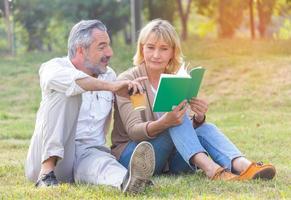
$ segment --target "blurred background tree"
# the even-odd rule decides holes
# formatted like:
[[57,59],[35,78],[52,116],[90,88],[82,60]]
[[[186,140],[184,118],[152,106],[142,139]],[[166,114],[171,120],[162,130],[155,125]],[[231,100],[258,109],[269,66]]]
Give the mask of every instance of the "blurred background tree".
[[[26,51],[56,51],[66,49],[67,38],[70,29],[78,20],[97,18],[103,21],[108,27],[113,40],[122,41],[127,45],[131,41],[130,30],[131,26],[130,13],[130,0],[85,0],[87,1],[73,0],[68,1],[62,0],[1,0],[0,5],[0,52],[12,52],[13,44],[17,47],[17,52]],[[169,0],[165,1],[143,0],[140,14],[144,25],[148,21],[157,18],[165,19],[171,22],[177,29],[180,34],[182,39],[187,40],[194,37],[199,38],[230,38],[243,37],[247,38],[254,37],[256,33],[262,38],[287,39],[291,38],[291,0],[197,0],[193,1],[189,0]],[[4,4],[8,4],[8,11]]]
[[148,14],[147,20],[152,20],[157,18],[161,18],[167,20],[171,23],[173,23],[174,19],[174,14],[177,8],[176,2],[172,0],[166,1],[147,0],[144,0],[144,8]]
[[257,0],[257,8],[258,12],[259,24],[258,28],[260,35],[261,38],[264,38],[266,35],[266,30],[268,25],[270,24],[273,11],[273,9],[275,5],[276,1],[274,0]]

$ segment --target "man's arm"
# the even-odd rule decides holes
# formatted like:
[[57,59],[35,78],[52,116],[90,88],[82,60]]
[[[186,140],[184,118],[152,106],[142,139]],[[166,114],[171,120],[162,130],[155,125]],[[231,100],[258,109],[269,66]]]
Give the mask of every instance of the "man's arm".
[[76,82],[80,87],[87,91],[93,91],[104,90],[111,91],[115,93],[119,96],[126,97],[128,97],[128,91],[133,88],[134,93],[138,92],[143,92],[143,91],[142,87],[139,82],[143,80],[147,79],[147,77],[140,78],[137,80],[132,81],[128,80],[117,81],[111,82],[100,80],[93,77],[85,77],[87,78],[77,79]]
[[79,79],[76,80],[76,83],[82,88],[87,91],[91,91],[106,90],[111,91],[113,90],[112,87],[111,83],[106,81],[100,80],[90,76],[87,77]]

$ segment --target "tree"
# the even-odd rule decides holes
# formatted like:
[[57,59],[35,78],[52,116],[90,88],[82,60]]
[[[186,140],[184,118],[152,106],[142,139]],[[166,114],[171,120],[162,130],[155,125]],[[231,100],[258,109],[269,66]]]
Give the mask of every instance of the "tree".
[[[60,26],[65,23],[70,25],[84,19],[94,19],[98,18],[106,24],[110,35],[114,34],[125,27],[129,22],[130,13],[129,0],[118,1],[114,0],[88,0],[84,1],[76,0],[70,0],[70,2],[63,0],[49,0],[51,1],[43,0],[13,0],[13,10],[15,21],[20,23],[23,28],[28,32],[28,44],[27,51],[38,50],[51,50],[50,40],[54,40],[54,33],[47,31],[52,23],[56,29],[55,22],[60,21]],[[68,36],[69,30],[65,33],[64,37]]]
[[144,3],[144,7],[147,8],[148,14],[148,20],[152,20],[158,18],[160,18],[168,21],[171,23],[173,23],[174,15],[176,9],[176,5],[175,0],[160,1],[150,0],[145,0]]
[[266,31],[267,27],[270,23],[271,22],[271,18],[273,10],[275,4],[275,0],[257,0],[257,7],[259,20],[259,24],[258,28],[260,35],[261,38],[264,38],[266,35]]
[[219,36],[223,38],[231,38],[234,36],[236,28],[238,28],[240,25],[242,21],[243,17],[243,11],[248,5],[248,1],[234,0],[219,0],[219,14],[218,21],[220,29],[219,32]]
[[3,13],[5,23],[7,36],[7,43],[10,54],[13,55],[15,54],[14,46],[14,42],[13,37],[14,39],[13,29],[13,25],[11,21],[11,15],[10,6],[11,6],[8,0],[4,0],[0,7]]
[[56,10],[55,4],[56,0],[47,1],[43,0],[14,0],[13,3],[15,21],[18,21],[25,29],[28,33],[28,44],[27,51],[40,50],[44,50],[45,48],[43,44],[43,40],[47,35],[46,29],[52,16],[54,16],[54,10]]
[[196,0],[195,3],[198,9],[198,13],[200,14],[211,18],[217,20],[219,37],[224,38],[232,38],[235,34],[236,29],[241,25],[243,18],[243,13],[244,9],[248,8],[249,4],[249,1],[243,0]]
[[181,36],[182,40],[186,40],[188,36],[187,25],[189,15],[191,6],[191,0],[187,0],[186,9],[186,11],[184,11],[183,7],[182,0],[176,0],[178,7],[179,15],[181,20],[182,26],[182,31]]
[[114,34],[125,27],[130,21],[130,5],[129,0],[118,1],[114,0],[88,0],[84,1],[76,0],[70,0],[70,3],[64,0],[59,0],[59,8],[61,9],[63,17],[67,18],[70,21],[76,22],[83,19],[96,19],[96,18],[100,20],[106,24],[109,30],[110,35]]
[[250,20],[250,24],[251,38],[254,39],[255,39],[255,32],[254,19],[254,15],[253,8],[254,2],[253,0],[249,0],[249,6]]
[[[138,37],[138,32],[141,28],[142,18],[141,20],[141,15],[142,5],[141,0],[132,0],[130,1],[131,7],[131,44],[134,45]],[[126,29],[125,30],[126,32]]]

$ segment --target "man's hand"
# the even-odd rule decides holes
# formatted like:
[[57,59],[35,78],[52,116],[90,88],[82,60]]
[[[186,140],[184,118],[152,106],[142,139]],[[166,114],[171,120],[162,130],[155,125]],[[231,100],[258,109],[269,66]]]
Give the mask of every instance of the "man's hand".
[[115,93],[116,95],[129,98],[129,91],[131,90],[133,91],[132,94],[141,93],[145,92],[144,91],[142,86],[140,83],[140,82],[145,80],[148,78],[146,77],[140,77],[132,81],[128,80],[124,80],[112,82],[111,85],[111,91]]
[[183,122],[183,118],[187,109],[187,101],[185,100],[181,102],[173,111],[166,113],[159,119],[162,124],[166,126],[166,128],[167,128],[181,124]]
[[193,98],[190,101],[190,106],[192,111],[195,112],[195,119],[196,121],[201,122],[204,120],[205,115],[208,110],[208,106],[207,102],[201,99]]

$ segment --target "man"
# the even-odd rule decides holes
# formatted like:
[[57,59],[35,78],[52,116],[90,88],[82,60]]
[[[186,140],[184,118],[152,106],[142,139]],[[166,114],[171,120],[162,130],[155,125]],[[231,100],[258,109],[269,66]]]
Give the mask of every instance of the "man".
[[[31,180],[35,182],[37,187],[53,186],[58,185],[58,181],[65,182],[73,182],[73,167],[75,152],[75,137],[77,121],[82,98],[81,94],[86,91],[110,91],[122,96],[128,96],[128,90],[132,88],[135,92],[142,91],[141,85],[137,82],[143,79],[135,81],[120,81],[110,82],[94,78],[97,75],[104,71],[112,54],[109,37],[105,25],[101,22],[97,20],[89,20],[78,22],[72,29],[68,41],[68,57],[62,58],[55,58],[41,65],[39,72],[40,78],[40,84],[42,92],[42,100],[37,115],[35,129],[29,149],[26,164],[26,176]],[[151,163],[145,162],[145,157],[153,155],[153,147],[145,143],[136,150],[137,154],[132,157],[133,166],[129,174],[129,178],[124,178],[124,183],[122,181],[123,191],[141,191],[144,184],[139,184],[148,180],[152,173],[154,162]],[[141,166],[145,168],[146,173],[139,169]],[[141,150],[147,152],[146,156]]]
[[[110,152],[110,149],[105,146],[106,142],[106,136],[111,120],[111,112],[114,99],[114,94],[109,91],[94,91],[92,92],[87,92],[82,94],[82,102],[78,119],[76,135],[76,152],[74,168],[74,178],[76,182],[83,183],[108,185],[119,188],[125,180],[129,178],[132,173],[137,173],[142,177],[147,177],[149,172],[152,174],[152,169],[148,170],[143,169],[143,165],[147,168],[149,166],[154,168],[154,161],[146,160],[142,162],[138,162],[138,158],[143,156],[143,158],[155,158],[151,154],[152,152],[150,144],[142,143],[135,151],[130,164],[136,167],[131,167],[129,171],[120,164]],[[116,73],[107,65],[97,64],[95,68],[91,68],[89,74],[101,80],[113,82],[116,81]],[[139,181],[141,184],[132,185],[129,191],[140,192],[149,181],[145,180]],[[109,60],[112,55],[112,50],[111,53],[106,57],[102,55],[94,55],[101,60]],[[123,186],[120,188],[125,191],[126,187]],[[109,43],[109,39],[106,39],[105,43]],[[145,162],[151,162],[146,164]],[[99,42],[101,37],[99,37]]]

